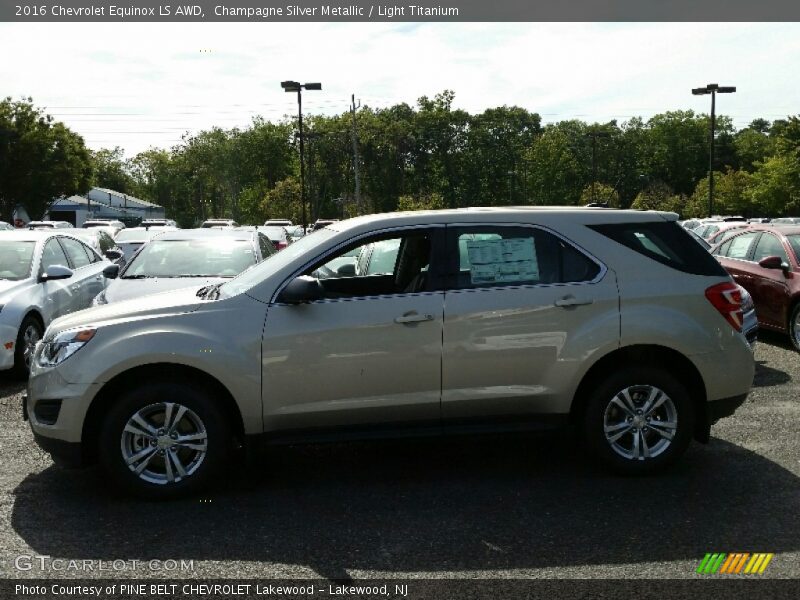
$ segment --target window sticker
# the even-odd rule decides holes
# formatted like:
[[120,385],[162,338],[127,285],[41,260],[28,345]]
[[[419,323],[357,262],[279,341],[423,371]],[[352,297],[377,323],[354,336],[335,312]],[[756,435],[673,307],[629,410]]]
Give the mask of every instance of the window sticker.
[[510,283],[524,281],[539,281],[539,270],[533,237],[517,238],[467,241],[467,250],[470,266],[471,284]]

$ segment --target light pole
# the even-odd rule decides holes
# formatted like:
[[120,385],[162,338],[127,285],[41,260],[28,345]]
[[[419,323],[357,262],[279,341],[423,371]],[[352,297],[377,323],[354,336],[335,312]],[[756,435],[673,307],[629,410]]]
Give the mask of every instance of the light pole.
[[302,217],[303,230],[306,231],[307,225],[305,184],[304,183],[304,150],[303,131],[302,108],[302,89],[311,90],[322,90],[321,83],[309,83],[301,84],[295,81],[282,81],[281,86],[285,92],[296,92],[298,104],[299,140],[300,170],[301,197]]
[[692,95],[703,95],[712,94],[711,104],[710,137],[709,165],[709,217],[713,216],[714,171],[715,132],[715,99],[716,93],[732,93],[736,92],[736,86],[720,86],[717,84],[709,84],[703,88],[692,88]]

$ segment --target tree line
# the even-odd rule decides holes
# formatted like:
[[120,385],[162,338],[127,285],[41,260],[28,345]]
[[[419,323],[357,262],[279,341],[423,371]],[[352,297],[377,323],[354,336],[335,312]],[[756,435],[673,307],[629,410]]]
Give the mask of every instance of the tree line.
[[[644,118],[593,124],[574,119],[543,125],[539,114],[517,107],[501,106],[475,115],[453,107],[454,92],[445,91],[432,97],[421,97],[414,106],[404,103],[385,108],[365,107],[333,116],[312,115],[304,118],[306,191],[311,219],[408,209],[505,205],[581,205],[595,200],[615,207],[671,210],[687,218],[708,213],[709,116],[691,111],[671,111]],[[85,192],[94,184],[164,205],[167,215],[188,227],[208,217],[231,217],[242,223],[258,223],[270,218],[301,219],[297,120],[273,122],[256,117],[246,128],[214,128],[185,136],[170,149],[152,148],[128,159],[121,148],[88,151],[82,138],[38,109],[30,98],[17,101],[8,98],[0,102],[0,208],[5,218],[16,204],[24,204],[37,219],[55,197]],[[715,213],[751,216],[800,215],[800,117],[790,116],[772,122],[759,118],[736,131],[729,116],[717,116],[715,175]],[[355,198],[356,155],[352,142],[355,129],[361,194]]]

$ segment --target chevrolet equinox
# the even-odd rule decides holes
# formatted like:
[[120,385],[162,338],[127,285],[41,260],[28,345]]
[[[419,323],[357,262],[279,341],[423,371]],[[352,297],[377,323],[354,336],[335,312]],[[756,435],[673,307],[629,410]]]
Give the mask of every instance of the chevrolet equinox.
[[711,424],[734,411],[747,397],[754,374],[754,358],[743,333],[740,289],[717,262],[676,223],[676,214],[590,208],[480,208],[372,215],[329,224],[227,282],[202,288],[194,287],[88,309],[53,321],[36,349],[23,408],[39,445],[63,463],[97,463],[123,488],[146,497],[165,498],[199,489],[220,473],[233,452],[249,452],[263,444],[392,435],[493,432],[570,424],[580,432],[589,452],[617,472],[636,474],[656,471],[678,459],[692,440],[708,441]]

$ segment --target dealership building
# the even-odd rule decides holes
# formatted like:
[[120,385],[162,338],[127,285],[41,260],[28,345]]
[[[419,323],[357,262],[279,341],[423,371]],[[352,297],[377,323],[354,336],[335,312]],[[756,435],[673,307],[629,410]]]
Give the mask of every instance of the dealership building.
[[142,219],[151,218],[165,218],[165,211],[163,207],[132,196],[109,189],[94,187],[84,196],[73,196],[61,198],[54,201],[45,217],[47,219],[71,222],[76,227],[81,227],[86,220],[95,219],[117,219],[129,226],[136,226]]

